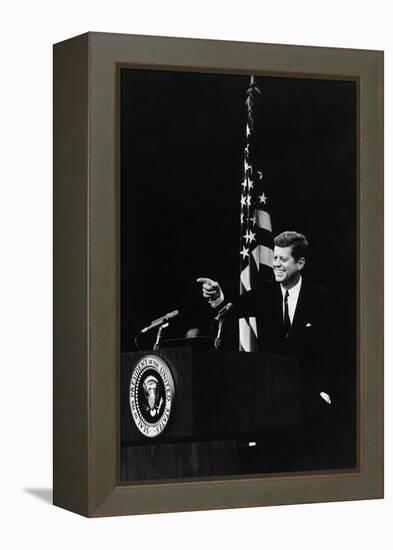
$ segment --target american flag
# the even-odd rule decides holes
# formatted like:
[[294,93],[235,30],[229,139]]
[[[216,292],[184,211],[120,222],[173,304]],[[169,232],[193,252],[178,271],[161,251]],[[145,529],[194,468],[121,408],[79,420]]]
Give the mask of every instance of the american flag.
[[[257,103],[261,96],[261,92],[256,84],[255,77],[251,75],[251,81],[246,96],[247,113],[246,136],[246,145],[244,151],[244,161],[243,180],[241,184],[241,210],[240,261],[240,295],[255,287],[263,276],[270,274],[273,263],[273,243],[269,196],[264,179],[263,170],[258,164],[256,151],[255,114]],[[241,351],[257,351],[257,326],[255,317],[239,319],[239,343]]]

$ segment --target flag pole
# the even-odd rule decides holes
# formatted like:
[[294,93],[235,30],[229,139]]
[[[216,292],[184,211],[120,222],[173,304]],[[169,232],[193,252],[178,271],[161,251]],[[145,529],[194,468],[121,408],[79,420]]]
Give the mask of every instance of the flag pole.
[[[246,127],[246,145],[244,149],[244,161],[243,178],[241,192],[240,276],[240,295],[256,287],[261,277],[261,272],[271,272],[272,262],[272,232],[270,216],[270,198],[259,162],[259,148],[256,139],[255,132],[260,132],[260,124],[255,124],[255,118],[258,113],[257,108],[258,98],[261,94],[254,75],[250,75],[250,84],[246,93],[247,118]],[[258,334],[257,323],[254,317],[239,319],[239,350],[244,351],[258,351]]]

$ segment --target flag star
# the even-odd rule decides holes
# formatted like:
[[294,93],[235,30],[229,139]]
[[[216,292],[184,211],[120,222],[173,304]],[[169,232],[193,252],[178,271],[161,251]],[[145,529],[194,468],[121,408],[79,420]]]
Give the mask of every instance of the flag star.
[[250,179],[248,183],[248,188],[251,189],[253,188],[253,183]]
[[245,238],[247,244],[250,238],[249,232],[247,230],[246,234],[243,235],[243,238]]
[[249,249],[248,249],[243,246],[243,248],[241,252],[240,253],[243,257],[243,261],[248,255],[249,257]]
[[247,179],[246,176],[244,180],[241,184],[243,187],[245,189],[247,185]]
[[242,211],[240,216],[241,224],[243,224],[244,219],[244,215]]
[[252,221],[254,226],[257,222],[257,216],[255,211],[253,215],[250,219],[249,217],[249,221]]
[[260,197],[259,195],[260,202],[266,204],[267,197],[263,191],[263,193]]
[[245,206],[246,204],[246,200],[247,202],[246,196],[242,195],[241,198],[241,206]]
[[254,239],[255,241],[255,235],[257,235],[250,230],[248,235],[250,240],[250,244]]
[[263,177],[263,175],[261,171],[257,171],[259,178],[260,179],[264,178]]
[[249,136],[250,134],[250,129],[247,123],[246,128],[246,135]]
[[251,196],[249,193],[247,196],[247,205],[250,206],[251,204]]

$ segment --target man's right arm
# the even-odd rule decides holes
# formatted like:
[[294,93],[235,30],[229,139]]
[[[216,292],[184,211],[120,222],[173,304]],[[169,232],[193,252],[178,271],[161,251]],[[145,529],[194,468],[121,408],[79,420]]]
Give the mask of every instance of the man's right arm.
[[[255,311],[257,302],[256,292],[255,290],[251,290],[232,300],[233,306],[231,310],[231,315],[235,315],[237,317],[246,317],[256,315]],[[201,277],[197,279],[197,283],[202,283],[202,292],[204,297],[208,300],[210,305],[215,308],[225,303],[225,297],[219,283],[209,278]]]

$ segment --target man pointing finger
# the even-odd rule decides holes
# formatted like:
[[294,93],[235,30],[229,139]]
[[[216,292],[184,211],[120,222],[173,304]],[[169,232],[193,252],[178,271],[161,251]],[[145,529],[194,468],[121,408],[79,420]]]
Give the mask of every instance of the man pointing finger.
[[201,277],[197,279],[197,283],[202,283],[202,289],[203,297],[208,299],[211,306],[215,308],[223,302],[224,296],[220,286],[218,282],[214,281],[209,278]]

